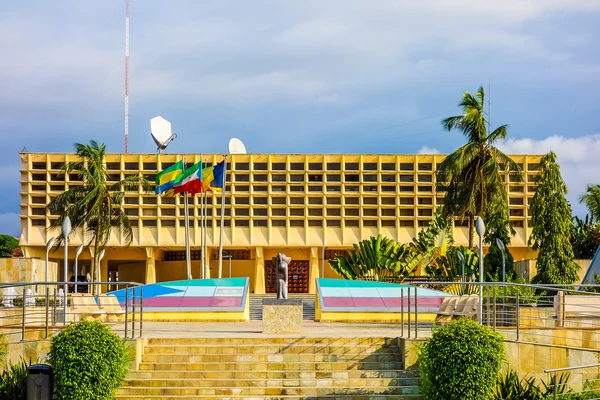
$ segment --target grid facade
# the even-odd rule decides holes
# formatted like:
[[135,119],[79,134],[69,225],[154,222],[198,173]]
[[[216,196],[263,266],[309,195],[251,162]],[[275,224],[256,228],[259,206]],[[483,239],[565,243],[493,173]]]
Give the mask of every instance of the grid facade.
[[[229,155],[227,161],[227,185],[225,211],[225,245],[232,247],[265,246],[348,246],[371,235],[382,233],[402,241],[408,241],[430,222],[436,207],[443,204],[444,192],[436,190],[436,170],[445,155],[408,155],[252,154],[248,155]],[[74,154],[48,154],[22,153],[21,158],[21,220],[22,242],[23,246],[43,246],[49,234],[47,230],[55,216],[47,214],[45,207],[51,199],[70,187],[81,185],[76,174],[60,175],[60,169],[65,162],[77,160]],[[183,196],[162,197],[140,191],[127,192],[123,206],[134,227],[134,246],[183,246],[184,215]],[[115,182],[133,174],[141,174],[154,181],[157,173],[184,157],[189,165],[202,159],[207,166],[222,161],[222,155],[128,154],[110,154],[105,158],[109,182]],[[511,246],[525,246],[530,229],[528,207],[535,191],[534,178],[537,173],[541,155],[511,156],[524,170],[524,180],[519,182],[505,175],[511,221],[517,232]],[[218,245],[221,206],[221,196],[210,193],[207,197],[208,207],[208,245]],[[190,222],[192,247],[200,244],[200,195],[190,200]],[[454,233],[457,244],[467,243],[467,228],[457,221]],[[124,243],[116,232],[108,245],[118,246]]]

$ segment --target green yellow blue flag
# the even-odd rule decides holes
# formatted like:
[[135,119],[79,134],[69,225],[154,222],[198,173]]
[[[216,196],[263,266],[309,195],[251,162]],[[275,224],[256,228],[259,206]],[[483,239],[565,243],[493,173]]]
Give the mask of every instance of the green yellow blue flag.
[[155,193],[158,195],[162,194],[173,189],[174,184],[176,180],[183,172],[183,161],[181,160],[171,166],[157,174],[156,178],[156,182]]

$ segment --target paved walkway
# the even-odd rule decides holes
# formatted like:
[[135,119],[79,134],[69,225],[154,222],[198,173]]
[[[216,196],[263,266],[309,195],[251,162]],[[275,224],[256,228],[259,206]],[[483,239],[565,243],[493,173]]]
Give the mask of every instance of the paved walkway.
[[[401,337],[401,324],[385,323],[325,323],[309,321],[304,321],[302,334],[262,334],[262,321],[251,321],[249,322],[143,322],[143,337],[150,338],[165,338],[224,337],[228,338],[235,337],[356,337]],[[421,338],[430,336],[431,328],[420,328],[417,336]],[[124,324],[118,324],[113,327],[114,332],[124,333]],[[139,337],[139,322],[136,326],[136,337]],[[408,338],[408,330],[405,324],[404,336]],[[414,325],[410,336],[414,339]]]

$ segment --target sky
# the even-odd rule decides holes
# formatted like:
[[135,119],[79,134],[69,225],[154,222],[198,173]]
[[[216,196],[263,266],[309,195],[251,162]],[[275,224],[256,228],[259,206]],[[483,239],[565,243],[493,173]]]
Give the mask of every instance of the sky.
[[[167,152],[225,153],[230,137],[239,137],[251,153],[380,153],[449,152],[465,142],[461,133],[442,131],[440,120],[461,113],[458,104],[464,90],[474,92],[483,85],[491,101],[491,126],[507,124],[509,139],[499,147],[510,153],[557,153],[575,213],[586,213],[577,200],[588,183],[600,183],[600,121],[598,117],[600,106],[600,0],[354,0],[255,1],[130,0],[130,101],[129,152],[156,152],[150,133],[149,120],[158,114],[170,120],[178,136]],[[75,142],[103,141],[114,154],[124,150],[124,99],[125,1],[32,0],[24,2],[3,2],[0,17],[0,131],[3,155],[0,159],[0,232],[19,235],[19,152],[71,152]]]

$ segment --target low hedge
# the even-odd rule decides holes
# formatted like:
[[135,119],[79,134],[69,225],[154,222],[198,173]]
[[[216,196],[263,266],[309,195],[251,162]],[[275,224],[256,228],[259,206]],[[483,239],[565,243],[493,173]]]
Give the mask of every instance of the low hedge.
[[422,392],[426,400],[489,400],[495,388],[504,353],[503,337],[489,328],[467,318],[460,318],[445,326],[434,329],[432,336],[419,349],[418,359],[420,365],[422,380]]
[[68,326],[57,335],[53,337],[48,359],[53,368],[54,384],[58,400],[77,399],[102,400],[111,399],[115,391],[127,374],[129,361],[133,358],[131,350],[123,340],[110,330],[109,326],[99,322],[82,320],[81,322]]

